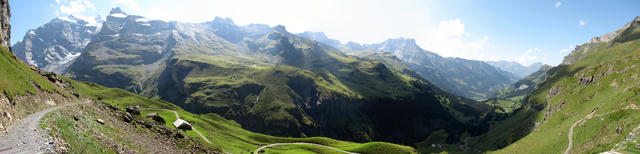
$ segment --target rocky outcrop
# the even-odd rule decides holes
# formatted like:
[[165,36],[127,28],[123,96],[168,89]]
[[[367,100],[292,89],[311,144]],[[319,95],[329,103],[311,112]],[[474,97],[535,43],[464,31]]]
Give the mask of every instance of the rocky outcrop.
[[9,20],[11,15],[10,12],[10,7],[8,1],[9,0],[1,0],[0,3],[1,10],[0,11],[0,45],[4,47],[6,47],[10,49],[10,30],[11,26]]
[[[608,45],[614,44],[617,42],[623,42],[628,39],[632,39],[637,38],[637,36],[629,35],[623,35],[627,33],[632,33],[632,31],[640,25],[640,15],[632,21],[626,24],[618,30],[608,33],[604,35],[592,38],[589,43],[584,44],[576,47],[569,55],[565,56],[560,65],[568,65],[583,58],[585,55],[593,50],[598,50],[593,48],[597,47],[600,44],[606,44],[604,45],[610,44]],[[626,37],[618,37],[622,35]]]

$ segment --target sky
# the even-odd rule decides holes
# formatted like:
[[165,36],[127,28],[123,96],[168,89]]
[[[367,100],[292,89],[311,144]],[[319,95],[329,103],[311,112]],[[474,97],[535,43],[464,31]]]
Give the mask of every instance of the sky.
[[323,32],[330,38],[336,39],[344,43],[351,41],[359,43],[378,43],[390,38],[414,38],[422,48],[445,56],[487,61],[513,61],[526,65],[538,62],[555,66],[578,45],[588,42],[592,37],[603,35],[618,29],[640,15],[640,1],[634,0],[607,1],[603,0],[536,0],[524,1],[502,0],[481,1],[471,0],[292,0],[171,0],[9,0],[11,6],[12,44],[20,40],[29,29],[34,29],[57,17],[73,15],[89,17],[99,15],[105,18],[113,7],[120,7],[128,14],[140,15],[152,19],[195,23],[213,20],[216,16],[232,18],[237,25],[256,23],[267,24],[271,26],[284,25],[289,32],[296,33],[307,31]]

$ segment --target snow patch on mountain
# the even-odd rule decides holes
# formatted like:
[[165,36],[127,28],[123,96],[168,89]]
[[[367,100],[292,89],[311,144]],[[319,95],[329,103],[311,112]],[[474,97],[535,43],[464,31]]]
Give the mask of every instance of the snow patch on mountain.
[[119,18],[125,18],[128,16],[122,13],[112,13],[114,14],[110,14],[109,16]]

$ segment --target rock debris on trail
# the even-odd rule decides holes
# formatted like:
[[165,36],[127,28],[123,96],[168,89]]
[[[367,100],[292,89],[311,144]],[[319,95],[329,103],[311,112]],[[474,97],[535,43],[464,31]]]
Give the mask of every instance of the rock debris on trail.
[[23,119],[12,128],[8,132],[8,133],[0,137],[0,153],[29,153],[50,152],[54,152],[55,148],[53,139],[49,135],[46,131],[39,128],[39,124],[41,119],[48,113],[55,110],[65,107],[73,105],[82,104],[80,103],[75,103],[71,104],[67,104],[46,109],[29,115]]

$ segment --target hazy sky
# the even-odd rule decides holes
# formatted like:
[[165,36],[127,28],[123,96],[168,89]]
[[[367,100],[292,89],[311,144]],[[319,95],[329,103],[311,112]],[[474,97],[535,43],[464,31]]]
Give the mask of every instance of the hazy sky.
[[46,0],[10,0],[12,12],[12,44],[20,40],[29,29],[37,28],[58,16],[67,16],[71,14],[90,16],[100,15],[105,18],[112,7],[120,7],[129,14],[141,15],[153,19],[187,22],[201,22],[213,20],[214,17],[230,17],[238,24],[261,23],[273,26],[280,24],[285,25],[288,31],[295,33],[306,31],[319,31],[344,43],[351,41],[362,43],[375,43],[398,37],[414,38],[421,47],[447,57],[457,57],[481,60],[502,60],[515,61],[526,65],[536,62],[557,65],[575,46],[589,41],[591,37],[602,35],[615,30],[632,20],[636,16],[640,16],[640,1],[634,0],[607,1],[603,0],[533,0],[529,1],[497,0],[486,1],[470,0],[466,1],[448,0],[437,1],[432,0],[267,0]]

